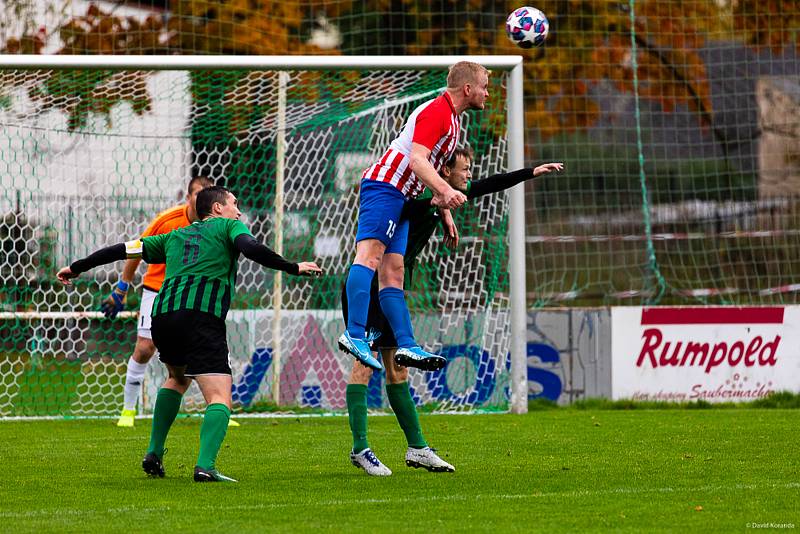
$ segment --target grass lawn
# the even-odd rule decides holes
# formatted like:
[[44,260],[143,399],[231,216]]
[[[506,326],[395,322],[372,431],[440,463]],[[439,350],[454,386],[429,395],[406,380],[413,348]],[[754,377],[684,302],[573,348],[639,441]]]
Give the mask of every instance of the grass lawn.
[[139,467],[148,442],[149,420],[138,420],[135,429],[117,429],[111,420],[0,421],[0,456],[4,473],[0,486],[0,532],[261,532],[265,531],[406,532],[577,532],[607,530],[639,532],[662,531],[746,531],[750,523],[800,526],[799,411],[790,409],[670,410],[621,410],[560,408],[521,415],[422,415],[422,425],[430,442],[458,470],[453,474],[434,474],[404,466],[405,442],[393,416],[370,418],[371,447],[395,474],[387,478],[371,478],[349,464],[350,437],[346,417],[240,419],[241,427],[230,429],[217,463],[222,472],[240,480],[239,484],[197,484],[190,481],[198,446],[199,418],[177,419],[169,438],[165,479],[147,479]]

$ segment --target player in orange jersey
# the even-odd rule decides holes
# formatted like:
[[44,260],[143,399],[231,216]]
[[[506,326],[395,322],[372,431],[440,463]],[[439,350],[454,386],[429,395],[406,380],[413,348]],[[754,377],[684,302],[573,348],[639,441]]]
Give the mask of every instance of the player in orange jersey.
[[[142,381],[148,365],[156,350],[151,333],[151,313],[154,300],[163,283],[165,275],[165,264],[149,264],[143,279],[143,287],[137,331],[137,339],[133,353],[128,362],[124,392],[124,404],[117,426],[124,427],[133,427]],[[197,220],[195,205],[197,194],[206,187],[214,185],[212,180],[206,177],[199,176],[191,179],[188,185],[185,203],[168,209],[158,214],[143,233],[142,237],[168,233],[175,229],[185,227]],[[106,316],[112,318],[124,309],[128,290],[141,260],[137,259],[126,260],[120,279],[112,292],[102,304],[101,309]]]

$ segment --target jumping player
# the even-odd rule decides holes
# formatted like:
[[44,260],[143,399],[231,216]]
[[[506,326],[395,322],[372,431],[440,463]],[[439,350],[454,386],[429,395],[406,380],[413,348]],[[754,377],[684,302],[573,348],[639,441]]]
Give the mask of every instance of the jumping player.
[[443,94],[417,107],[409,117],[401,132],[378,161],[364,172],[360,187],[360,202],[356,243],[356,256],[346,283],[349,313],[345,332],[339,337],[339,347],[370,368],[381,371],[382,365],[371,353],[365,330],[370,302],[370,287],[376,271],[378,275],[380,306],[396,338],[399,356],[408,361],[416,361],[418,366],[432,370],[440,368],[446,363],[443,357],[426,352],[416,343],[403,291],[404,259],[408,234],[408,222],[401,219],[402,211],[408,200],[415,198],[427,187],[432,191],[432,203],[443,210],[443,215],[452,236],[456,231],[448,210],[456,208],[466,202],[466,196],[453,188],[437,173],[454,152],[460,133],[460,114],[469,109],[483,109],[488,95],[488,70],[475,63],[463,61],[452,65],[447,76],[447,88]]
[[[397,358],[397,342],[379,306],[370,305],[366,329],[376,337],[372,344],[373,350],[380,353],[386,370],[386,385],[387,397],[407,440],[406,465],[416,468],[424,468],[433,472],[454,472],[454,467],[442,459],[428,445],[422,432],[415,404],[408,385],[408,366],[415,366],[416,361]],[[508,173],[495,175],[482,180],[471,181],[472,154],[468,149],[457,148],[442,169],[441,176],[455,189],[464,192],[469,200],[508,189],[525,180],[563,169],[563,163],[549,163]],[[391,470],[381,462],[370,448],[367,439],[367,385],[374,370],[356,361],[350,375],[346,392],[350,428],[353,438],[353,448],[351,452],[351,462],[373,476],[391,476]],[[431,204],[431,195],[425,194],[406,205],[403,216],[409,223],[409,235],[405,258],[405,279],[410,283],[418,256],[428,243],[441,220],[438,209]],[[346,292],[343,287],[342,298],[342,307],[346,322],[348,313]],[[374,280],[371,289],[373,301],[379,291],[378,283]],[[454,247],[458,241],[447,234],[444,238]]]

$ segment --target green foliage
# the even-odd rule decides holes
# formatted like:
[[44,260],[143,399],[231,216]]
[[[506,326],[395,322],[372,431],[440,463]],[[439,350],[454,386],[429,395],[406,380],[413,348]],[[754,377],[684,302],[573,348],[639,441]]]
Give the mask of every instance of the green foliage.
[[553,410],[559,409],[559,405],[555,401],[542,397],[537,398],[529,401],[528,404],[528,408],[529,412]]
[[[563,176],[546,177],[537,181],[535,185],[538,216],[545,219],[567,214],[573,215],[577,210],[586,215],[639,209],[642,202],[639,169],[635,147],[628,145],[604,145],[581,133],[557,136],[541,144],[537,161],[567,161],[569,172]],[[645,160],[645,172],[649,203],[653,205],[691,200],[716,201],[735,201],[754,200],[757,195],[757,176],[753,173],[734,170],[724,159],[677,159]]]
[[579,400],[564,409],[590,410],[712,410],[739,409],[746,410],[756,408],[795,409],[800,408],[800,394],[783,391],[771,394],[766,397],[748,402],[733,402],[713,403],[703,400],[684,402],[636,401],[626,399],[616,400],[597,398]]
[[734,170],[724,159],[686,159],[684,160],[667,160],[649,164],[647,172],[648,184],[648,191],[654,204],[678,202],[695,199],[705,201],[738,201],[757,200],[758,176],[754,173]]
[[800,395],[787,391],[780,391],[772,394],[764,398],[753,401],[752,406],[760,408],[791,409],[795,409],[800,408]]
[[535,182],[537,214],[545,220],[577,212],[588,215],[638,207],[641,203],[641,189],[639,183],[639,169],[634,147],[624,145],[605,146],[593,141],[584,134],[557,136],[540,145],[540,154],[536,161],[567,161],[568,171],[564,176],[545,176]]

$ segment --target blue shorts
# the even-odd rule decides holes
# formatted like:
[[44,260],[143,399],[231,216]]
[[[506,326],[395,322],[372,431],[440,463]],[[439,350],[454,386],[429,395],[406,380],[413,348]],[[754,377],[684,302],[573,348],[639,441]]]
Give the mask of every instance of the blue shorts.
[[373,180],[362,179],[360,187],[360,201],[356,242],[368,239],[376,239],[382,242],[386,247],[384,253],[395,253],[404,255],[407,245],[409,224],[408,219],[401,221],[401,216],[406,200],[404,195],[396,188],[390,184]]

